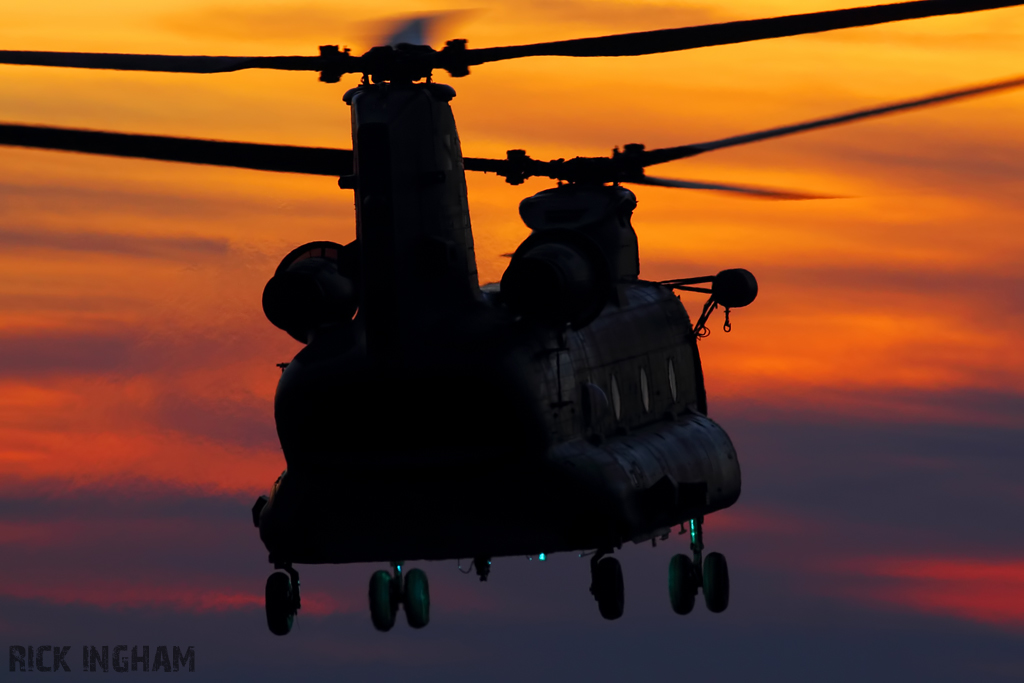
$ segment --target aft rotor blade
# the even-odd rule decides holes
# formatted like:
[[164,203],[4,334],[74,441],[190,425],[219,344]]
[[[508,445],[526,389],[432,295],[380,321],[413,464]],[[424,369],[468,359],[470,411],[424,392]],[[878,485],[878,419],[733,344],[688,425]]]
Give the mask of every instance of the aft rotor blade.
[[889,104],[878,107],[810,121],[722,139],[698,144],[643,151],[643,165],[647,166],[698,155],[705,152],[793,134],[898,112],[935,105],[980,95],[1024,86],[1024,76],[965,89],[943,93],[919,99]]
[[324,58],[316,56],[251,57],[154,55],[101,53],[51,52],[28,51],[0,51],[0,64],[26,65],[135,71],[187,73],[223,73],[255,68],[301,71],[322,71],[325,66]]
[[273,171],[341,177],[352,173],[353,155],[351,150],[233,142],[173,137],[128,134],[24,125],[0,124],[0,144],[13,146],[211,165]]
[[718,24],[516,46],[466,50],[467,66],[527,56],[573,56],[577,57],[626,56],[661,53],[822,32],[840,29],[868,26],[906,20],[1018,6],[1024,3],[995,0],[915,0],[915,1]]
[[627,183],[676,188],[721,191],[741,194],[755,198],[778,200],[794,200],[827,199],[836,197],[769,189],[751,186],[671,179],[655,177],[645,175],[637,179],[622,181]]
[[464,169],[468,171],[475,171],[496,173],[502,175],[507,171],[508,159],[487,159],[483,158],[463,157]]

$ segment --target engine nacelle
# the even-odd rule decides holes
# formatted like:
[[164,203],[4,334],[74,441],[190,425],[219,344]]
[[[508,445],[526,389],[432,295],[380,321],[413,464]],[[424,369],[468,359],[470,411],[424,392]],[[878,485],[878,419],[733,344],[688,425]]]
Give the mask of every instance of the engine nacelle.
[[322,326],[351,320],[358,309],[356,243],[346,246],[331,242],[314,242],[300,246],[285,257],[264,289],[262,300],[263,310],[270,322],[302,343],[308,343],[310,334]]
[[506,305],[515,313],[555,327],[570,325],[575,329],[581,328],[596,318],[609,300],[612,290],[612,283],[606,258],[597,244],[579,231],[568,229],[549,229],[532,235],[519,246],[501,280],[501,293]]
[[585,186],[571,184],[545,190],[523,200],[519,206],[520,217],[533,232],[544,232],[554,229],[571,229],[590,237],[603,252],[614,282],[635,282],[639,274],[639,260],[637,238],[629,220],[637,204],[635,195],[629,189],[619,186]]

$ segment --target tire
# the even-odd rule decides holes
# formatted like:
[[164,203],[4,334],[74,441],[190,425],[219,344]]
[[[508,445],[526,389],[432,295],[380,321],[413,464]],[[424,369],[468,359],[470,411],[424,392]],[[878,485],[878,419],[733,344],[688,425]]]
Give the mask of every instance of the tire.
[[691,558],[685,555],[677,554],[670,560],[668,582],[670,602],[673,610],[676,614],[683,615],[689,614],[694,609],[697,591],[696,569]]
[[409,626],[413,628],[424,628],[429,622],[430,601],[428,580],[425,572],[419,569],[411,569],[405,577],[404,609]]
[[391,595],[392,578],[388,572],[382,570],[374,573],[371,578],[369,588],[369,598],[371,618],[374,626],[377,630],[384,632],[389,631],[395,623],[395,605]]
[[609,620],[615,620],[622,616],[624,609],[624,584],[621,566],[618,560],[610,556],[599,561],[594,570],[593,581],[594,587],[593,591],[602,617]]
[[291,580],[288,574],[281,572],[275,572],[268,577],[265,592],[265,604],[268,627],[273,634],[283,636],[289,633],[293,625],[295,613]]
[[708,555],[704,561],[703,580],[703,591],[707,608],[714,613],[724,612],[729,602],[729,582],[728,569],[725,557],[721,553],[713,552]]

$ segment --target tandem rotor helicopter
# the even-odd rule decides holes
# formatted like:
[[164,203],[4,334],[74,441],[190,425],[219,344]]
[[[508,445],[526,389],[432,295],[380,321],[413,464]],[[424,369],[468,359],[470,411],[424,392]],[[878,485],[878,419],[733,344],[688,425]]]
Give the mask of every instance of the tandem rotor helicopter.
[[[349,73],[362,78],[343,98],[351,110],[353,150],[343,150],[149,136],[19,125],[0,125],[0,144],[338,177],[339,187],[355,191],[356,240],[348,244],[323,241],[301,245],[285,256],[263,291],[263,310],[270,321],[306,346],[283,368],[275,399],[275,419],[287,469],[251,510],[274,569],[266,584],[266,617],[272,633],[287,635],[301,606],[297,564],[372,562],[392,565],[371,575],[368,597],[372,622],[381,631],[392,629],[401,606],[411,627],[422,628],[430,618],[428,577],[405,562],[471,558],[481,580],[487,580],[494,557],[576,552],[590,555],[592,593],[604,618],[617,619],[624,610],[623,574],[614,552],[625,543],[665,538],[676,525],[689,530],[692,555],[674,555],[667,574],[672,610],[689,614],[700,591],[710,612],[723,612],[730,603],[726,557],[703,551],[702,518],[735,503],[741,491],[737,454],[724,430],[708,417],[698,342],[714,309],[746,307],[758,295],[755,277],[744,269],[661,282],[639,280],[638,244],[630,219],[637,199],[623,184],[714,190],[779,199],[808,198],[800,193],[648,176],[647,167],[720,149],[1024,85],[1019,78],[710,142],[658,149],[632,143],[606,157],[541,161],[512,149],[503,160],[463,157],[451,105],[455,90],[432,80],[436,69],[458,78],[489,62],[532,56],[617,57],[659,53],[1023,5],[989,0],[919,0],[878,6],[510,47],[471,49],[464,40],[450,40],[442,50],[405,42],[373,48],[361,56],[323,45],[318,56],[220,57],[0,51],[2,64],[187,73],[219,73],[255,68],[318,72],[322,81],[333,84]],[[514,185],[536,175],[557,184],[522,201],[519,214],[533,232],[515,251],[499,285],[478,285],[465,171],[495,172]],[[694,324],[673,290],[697,291],[710,296]],[[386,427],[397,387],[407,398],[400,431]]]

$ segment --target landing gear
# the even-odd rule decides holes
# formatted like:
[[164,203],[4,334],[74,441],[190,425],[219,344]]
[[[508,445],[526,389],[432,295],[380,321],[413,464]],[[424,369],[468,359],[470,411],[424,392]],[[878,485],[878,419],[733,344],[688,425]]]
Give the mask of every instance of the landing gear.
[[671,605],[674,612],[681,615],[689,614],[694,609],[699,580],[696,567],[690,558],[681,554],[677,554],[671,559],[669,569],[669,592]]
[[669,573],[669,592],[672,608],[678,614],[687,614],[693,609],[698,588],[702,588],[707,608],[714,613],[721,613],[727,608],[729,600],[729,584],[728,569],[725,557],[721,553],[713,552],[703,559],[702,517],[690,520],[691,549],[693,554],[693,559],[680,554],[675,555],[670,562]]
[[473,558],[473,564],[475,567],[477,576],[478,576],[481,582],[487,582],[491,569],[491,565],[492,561],[490,557],[484,557],[482,556]]
[[372,575],[369,587],[369,598],[371,617],[374,626],[378,631],[386,632],[394,626],[398,604],[393,595],[394,591],[392,587],[393,581],[392,576],[386,571],[382,570],[376,572]]
[[602,557],[600,552],[592,558],[591,563],[592,580],[590,590],[597,602],[601,614],[605,619],[614,620],[622,616],[624,609],[624,586],[621,566],[618,560],[612,557]]
[[383,570],[375,572],[372,576],[369,587],[369,601],[372,622],[377,630],[384,632],[389,631],[394,625],[399,605],[404,605],[408,624],[414,628],[422,628],[428,624],[430,607],[429,586],[425,572],[419,569],[412,569],[403,577],[401,563],[393,563],[393,574]]
[[268,578],[265,591],[265,605],[268,627],[273,634],[281,636],[288,634],[293,626],[295,616],[301,605],[299,591],[299,579],[298,572],[289,564],[277,567],[285,571],[277,571]]
[[703,576],[703,590],[707,608],[714,613],[721,613],[727,608],[729,599],[729,580],[726,559],[722,554],[716,552],[709,554],[704,563]]
[[429,595],[429,588],[426,574],[421,569],[412,569],[406,578],[405,582],[403,602],[408,624],[413,628],[422,628],[428,624],[430,604]]

